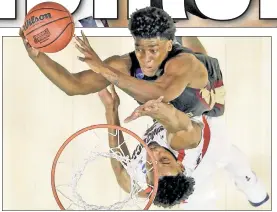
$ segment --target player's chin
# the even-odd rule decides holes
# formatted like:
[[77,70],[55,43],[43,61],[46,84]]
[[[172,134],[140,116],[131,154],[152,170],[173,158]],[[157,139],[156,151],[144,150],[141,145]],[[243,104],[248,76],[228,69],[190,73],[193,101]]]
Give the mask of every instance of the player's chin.
[[157,70],[156,69],[151,67],[152,68],[143,68],[142,70],[144,74],[145,75],[149,77],[151,77],[155,75]]

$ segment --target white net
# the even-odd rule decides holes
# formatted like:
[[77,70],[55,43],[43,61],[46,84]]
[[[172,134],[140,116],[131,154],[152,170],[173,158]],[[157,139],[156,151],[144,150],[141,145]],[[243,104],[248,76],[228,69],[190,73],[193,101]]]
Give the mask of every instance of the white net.
[[[147,152],[144,147],[140,144],[138,140],[128,134],[123,132],[124,140],[120,140],[119,131],[117,129],[115,134],[108,133],[109,130],[100,128],[87,131],[79,135],[68,144],[62,152],[58,159],[54,177],[55,181],[55,189],[59,199],[64,208],[68,210],[117,210],[142,209],[146,206],[153,191],[153,185],[147,184],[147,172],[152,172],[153,168],[152,164],[146,161],[146,156]],[[120,186],[113,169],[111,165],[111,160],[117,160],[124,167],[130,179],[129,192],[125,192]],[[117,138],[117,145],[112,148],[109,147],[109,135]],[[152,188],[147,198],[140,198],[139,193],[148,188]],[[130,154],[126,154],[126,146]]]

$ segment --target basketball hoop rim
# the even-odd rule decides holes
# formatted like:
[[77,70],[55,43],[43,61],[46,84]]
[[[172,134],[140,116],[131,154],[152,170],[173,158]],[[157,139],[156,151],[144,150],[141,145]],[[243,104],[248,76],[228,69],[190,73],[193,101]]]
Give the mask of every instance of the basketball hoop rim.
[[103,128],[107,128],[118,130],[120,130],[130,135],[139,141],[143,146],[146,150],[149,155],[152,162],[153,167],[154,179],[154,183],[152,193],[147,204],[144,208],[143,210],[148,210],[153,202],[157,192],[159,179],[158,175],[157,164],[153,161],[155,161],[155,159],[151,151],[148,147],[146,143],[135,133],[130,130],[120,126],[107,124],[98,124],[96,125],[92,125],[84,128],[76,132],[69,137],[62,145],[57,152],[54,159],[52,164],[51,175],[51,185],[53,194],[56,201],[58,205],[61,210],[65,210],[65,209],[60,200],[57,193],[56,189],[55,176],[57,163],[59,158],[63,151],[70,142],[75,138],[81,134],[90,130]]

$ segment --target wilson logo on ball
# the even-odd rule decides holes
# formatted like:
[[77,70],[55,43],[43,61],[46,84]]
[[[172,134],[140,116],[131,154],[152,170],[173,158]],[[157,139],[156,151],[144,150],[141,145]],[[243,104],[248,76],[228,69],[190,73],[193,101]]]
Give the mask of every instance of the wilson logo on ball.
[[45,19],[49,19],[52,18],[51,13],[45,13],[47,14],[43,14],[39,16],[33,16],[26,21],[23,27],[24,30],[26,30],[31,26],[36,23]]
[[51,34],[48,29],[47,27],[45,30],[33,36],[34,41],[37,45],[37,43],[42,43],[46,41],[47,41]]

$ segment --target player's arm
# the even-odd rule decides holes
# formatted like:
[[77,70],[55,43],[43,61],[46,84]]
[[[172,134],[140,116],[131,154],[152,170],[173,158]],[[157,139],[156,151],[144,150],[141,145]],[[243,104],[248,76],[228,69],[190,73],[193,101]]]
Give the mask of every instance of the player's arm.
[[[120,102],[120,100],[113,86],[111,86],[111,93],[106,89],[103,90],[99,92],[99,96],[102,102],[105,107],[105,112],[107,123],[108,124],[120,126],[120,121],[118,113],[118,109]],[[113,158],[111,158],[111,164],[118,183],[121,188],[126,192],[129,193],[131,184],[130,177],[123,165],[117,160]],[[112,150],[113,152],[117,152],[120,154],[125,154],[123,155],[130,158],[130,154],[127,146],[124,142],[124,137],[122,133],[122,131],[117,131],[120,133],[116,133],[116,130],[112,129],[109,129],[109,146]],[[147,193],[141,192],[138,194],[142,197],[147,197]]]
[[[171,147],[172,148],[177,151],[183,149],[189,149],[197,147],[200,141],[201,141],[202,131],[202,125],[200,121],[196,121],[190,118],[184,113],[183,112],[176,109],[176,108],[172,107],[172,110],[175,110],[175,115],[171,117],[169,124],[173,122],[177,122],[176,126],[178,126],[173,130],[170,129],[170,127],[164,127],[169,130],[167,130],[167,140]],[[162,110],[161,113],[163,112]]]
[[[53,83],[64,92],[69,95],[79,95],[91,93],[94,93],[104,88],[111,83],[108,81],[101,75],[88,70],[73,74],[68,71],[68,70],[58,63],[53,60],[44,53],[40,52],[36,49],[32,48],[25,38],[22,29],[20,29],[19,34],[23,41],[23,43],[27,51],[29,56],[34,62],[44,75]],[[115,59],[113,58],[108,58],[105,62],[108,64]]]
[[[24,36],[21,29],[19,33],[22,38],[24,44],[29,56],[34,62],[44,75],[54,84],[68,95],[83,95],[91,93],[95,93],[99,91],[108,86],[111,83],[100,74],[96,73],[90,70],[86,70],[78,73],[71,73],[65,68],[61,65],[53,60],[44,53],[40,52],[29,45]],[[128,73],[128,68],[126,64],[126,60],[124,56],[112,56],[103,61],[103,63],[122,71]]]
[[[97,92],[103,89],[111,83],[100,74],[96,73],[90,70],[86,70],[81,72],[75,73],[71,73],[65,68],[61,65],[54,61],[44,53],[39,53],[38,57],[32,58],[35,63],[44,75],[54,84],[68,95],[72,96],[73,95],[84,95]],[[106,59],[103,63],[119,70],[126,72],[128,72],[127,68],[125,65],[125,61],[119,56],[113,56]]]
[[165,72],[158,80],[151,82],[137,79],[124,73],[120,70],[112,67],[102,62],[102,61],[90,45],[90,44],[82,31],[83,40],[75,36],[77,42],[76,47],[85,57],[79,57],[80,60],[86,62],[93,71],[99,73],[110,82],[118,87],[134,98],[138,101],[143,103],[149,100],[156,99],[161,96],[164,96],[164,100],[168,102],[174,99],[180,95],[188,85],[193,87],[195,86],[201,88],[206,86],[208,79],[206,68],[194,55],[188,54],[181,54],[168,61],[165,66]]
[[157,111],[153,117],[155,119],[163,125],[167,131],[167,141],[173,149],[177,151],[183,149],[189,149],[197,147],[201,139],[201,135],[202,129],[201,125],[198,123],[193,121],[183,112],[177,109],[172,105],[167,104],[161,102]]
[[75,95],[83,95],[97,92],[108,86],[111,83],[104,78],[100,75],[91,71],[92,70],[87,70],[77,73],[71,73],[65,68],[61,65],[53,60],[43,53],[39,53],[39,56],[32,59],[44,75],[54,84],[68,95],[72,96]]
[[[118,183],[123,190],[127,192],[130,192],[130,185],[131,187],[130,177],[125,169],[121,163],[117,160],[113,158],[111,158],[111,164]],[[122,133],[120,130],[117,136],[113,136],[116,134],[116,130],[110,129],[109,130],[109,146],[114,152],[118,152],[120,154],[124,153],[124,155],[130,157],[130,155],[126,145],[122,142],[124,142],[124,138]],[[110,124],[120,126],[120,123],[118,115],[118,111],[116,111],[108,109],[106,111],[106,119],[108,124]]]
[[184,149],[188,149],[196,147],[199,143],[201,139],[201,127],[198,122],[193,121],[183,112],[176,109],[173,105],[167,104],[162,102],[163,97],[161,97],[156,100],[151,100],[142,105],[135,109],[135,110],[130,116],[125,119],[125,122],[129,122],[138,118],[142,116],[149,116],[156,120],[160,123],[166,128],[168,135],[168,141],[173,149],[177,150]]
[[[107,124],[115,125],[120,126],[120,122],[118,113],[118,109],[120,102],[120,100],[118,96],[115,91],[113,86],[111,86],[111,93],[107,90],[109,89],[104,89],[98,93],[99,96],[105,108],[105,113]],[[125,143],[124,142],[124,138],[122,132],[113,129],[109,129],[109,137],[108,135],[109,142],[109,146],[112,150],[114,152],[118,152],[121,156],[122,152],[126,157],[130,157],[130,154],[128,149]],[[118,183],[122,188],[124,191],[129,192],[130,190],[130,184],[131,186],[130,178],[127,172],[121,163],[117,160],[113,158],[111,158],[111,164]]]
[[[117,160],[113,158],[111,158],[111,164],[118,183],[119,185],[125,192],[130,193],[131,189],[131,182],[130,177],[128,173],[121,163]],[[130,157],[130,155],[127,147],[125,143],[122,142],[124,142],[124,138],[122,133],[120,130],[117,136],[114,136],[116,132],[115,131],[117,130],[109,129],[109,140],[109,147],[113,149],[114,152],[119,152],[119,154],[122,154],[122,151],[126,156]],[[108,109],[107,111],[106,109],[106,119],[108,124],[120,126],[120,123],[118,114],[118,110],[112,110]],[[147,197],[147,193],[141,192],[139,194],[140,197]]]
[[176,57],[167,62],[165,66],[165,72],[159,79],[154,82],[151,82],[137,79],[128,75],[124,75],[119,71],[111,67],[104,65],[99,65],[95,68],[109,81],[124,91],[128,94],[133,97],[138,101],[144,103],[150,100],[159,98],[160,96],[164,96],[164,101],[168,102],[178,97],[184,90],[188,86],[193,82],[195,86],[203,87],[207,84],[208,78],[206,69],[203,64],[198,61],[193,55],[187,54],[183,54]]

